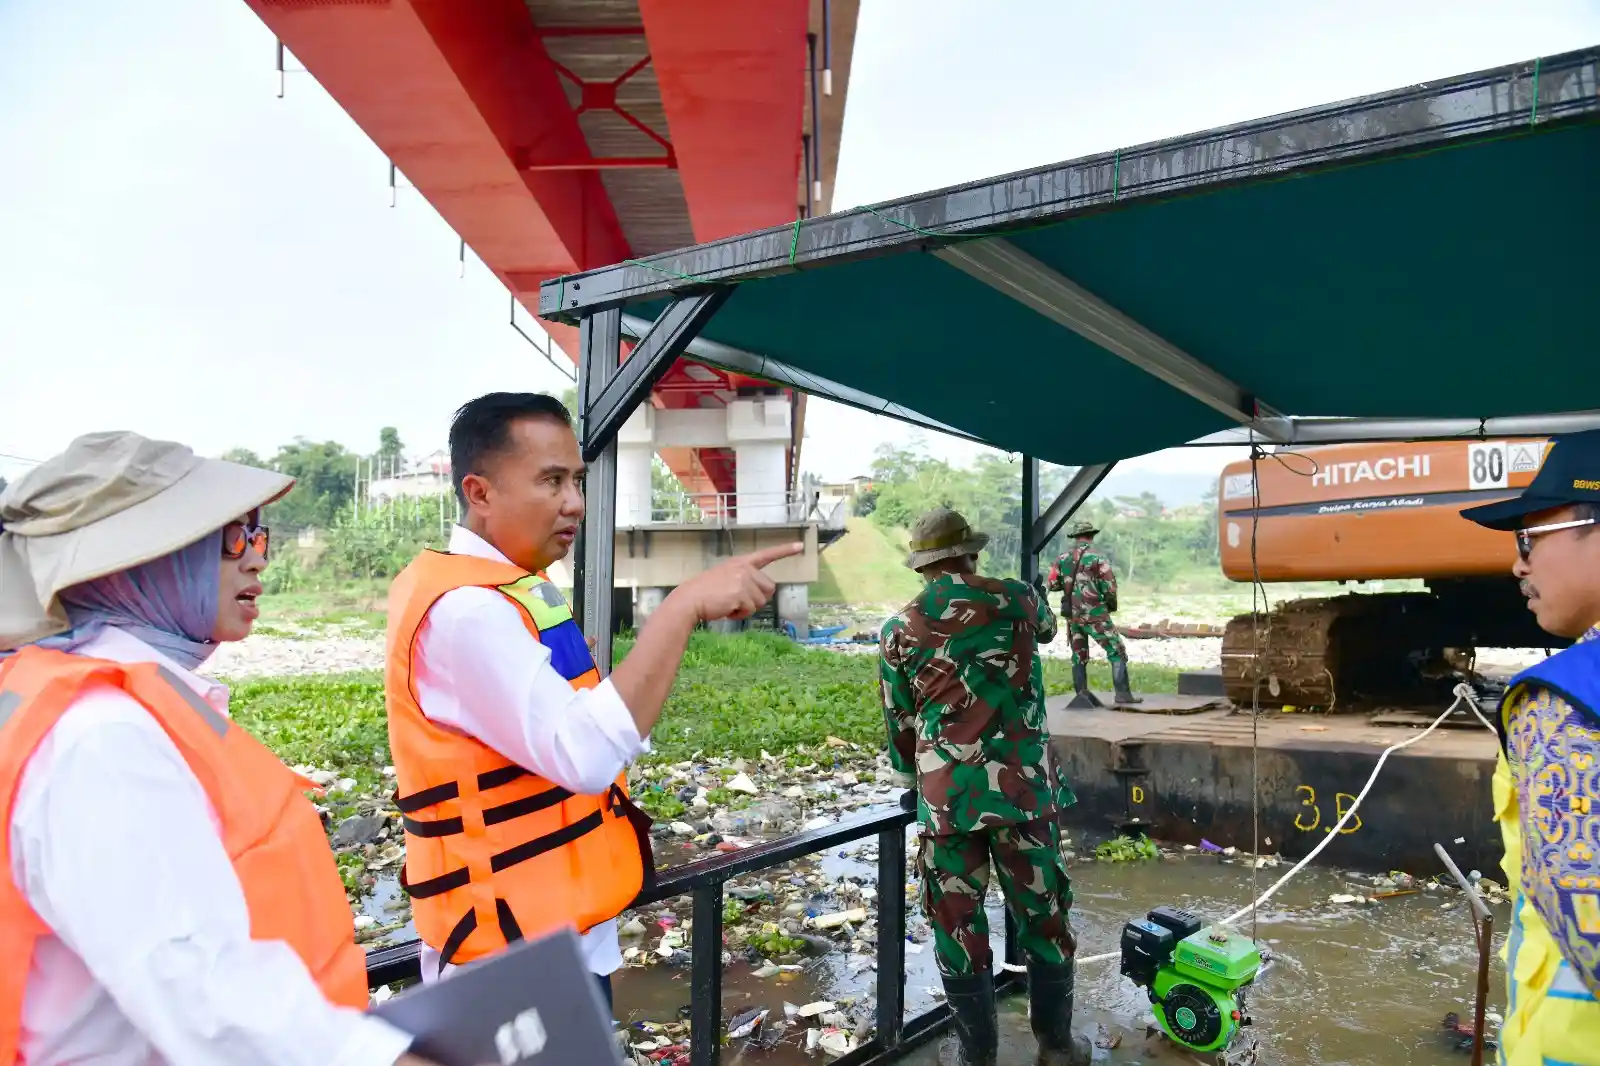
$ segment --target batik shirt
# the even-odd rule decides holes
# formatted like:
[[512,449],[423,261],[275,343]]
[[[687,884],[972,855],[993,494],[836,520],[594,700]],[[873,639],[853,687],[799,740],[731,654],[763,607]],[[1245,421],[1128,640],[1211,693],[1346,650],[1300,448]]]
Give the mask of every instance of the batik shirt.
[[[1513,771],[1522,819],[1522,889],[1534,904],[1564,956],[1592,992],[1600,997],[1600,719],[1535,683],[1512,704],[1507,715],[1507,758]],[[1580,642],[1600,639],[1600,625],[1580,637]]]

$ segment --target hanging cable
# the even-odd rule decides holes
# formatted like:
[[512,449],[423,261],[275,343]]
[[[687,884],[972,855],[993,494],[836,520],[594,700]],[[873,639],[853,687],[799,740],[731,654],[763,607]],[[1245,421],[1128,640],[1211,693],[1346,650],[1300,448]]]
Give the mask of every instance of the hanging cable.
[[[1378,777],[1388,757],[1393,753],[1418,743],[1429,735],[1460,708],[1464,704],[1492,734],[1499,735],[1477,707],[1476,695],[1467,683],[1459,683],[1454,690],[1456,700],[1425,729],[1414,736],[1389,746],[1381,753],[1373,771],[1353,802],[1318,844],[1282,877],[1251,903],[1218,922],[1219,926],[1229,926],[1248,914],[1253,914],[1308,865],[1335,839],[1348,821],[1354,816]],[[1079,958],[1076,962],[1081,965],[1121,958],[1120,951]]]
[[[1260,639],[1260,615],[1257,609],[1257,594],[1266,603],[1266,590],[1261,580],[1257,547],[1260,512],[1259,458],[1263,454],[1255,439],[1255,431],[1253,425],[1250,431],[1250,467],[1252,498],[1250,549],[1252,576],[1252,653],[1255,666],[1252,688],[1251,729],[1252,856],[1260,855],[1259,750],[1259,707],[1260,671],[1263,661]],[[1251,865],[1251,893],[1257,892],[1259,861],[1252,860]],[[1253,911],[1251,937],[1253,943],[1259,940]],[[1271,632],[1269,621],[1268,640],[1270,646]]]

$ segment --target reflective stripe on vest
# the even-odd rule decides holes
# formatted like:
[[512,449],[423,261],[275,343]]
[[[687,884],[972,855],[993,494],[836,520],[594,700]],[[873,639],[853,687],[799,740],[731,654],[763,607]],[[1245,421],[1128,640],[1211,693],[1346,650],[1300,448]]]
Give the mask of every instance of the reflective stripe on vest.
[[432,551],[423,553],[397,577],[390,591],[386,691],[391,747],[399,787],[396,798],[406,833],[407,859],[401,883],[413,901],[413,921],[422,940],[441,953],[441,964],[472,961],[520,939],[570,925],[582,932],[621,913],[653,872],[647,829],[650,820],[629,801],[624,774],[600,795],[577,795],[505,759],[475,739],[435,725],[420,712],[410,656],[426,614],[443,594],[463,586],[492,589],[516,606],[528,632],[550,652],[552,666],[577,690],[600,682],[588,646],[563,596],[543,575],[530,575],[507,563]]
[[1506,854],[1504,864],[1512,894],[1512,926],[1501,954],[1506,961],[1507,1011],[1501,1031],[1498,1061],[1502,1066],[1600,1066],[1600,1003],[1562,953],[1530,896],[1524,891],[1522,823],[1519,784],[1508,755],[1511,708],[1530,687],[1549,689],[1600,724],[1600,642],[1590,641],[1575,645],[1523,671],[1509,684],[1497,718],[1503,751],[1498,756],[1495,780],[1495,818],[1501,825]]
[[153,664],[122,664],[29,647],[0,664],[0,1064],[18,1061],[24,988],[37,939],[51,934],[11,877],[10,827],[14,797],[27,764],[43,739],[89,685],[109,685],[123,690],[145,708],[168,735],[203,788],[216,815],[223,844],[241,884],[255,939],[284,941],[301,958],[329,1001],[357,1009],[368,1005],[364,951],[354,942],[352,915],[319,815],[300,790],[313,786],[285,766],[244,730],[235,726],[174,674]]

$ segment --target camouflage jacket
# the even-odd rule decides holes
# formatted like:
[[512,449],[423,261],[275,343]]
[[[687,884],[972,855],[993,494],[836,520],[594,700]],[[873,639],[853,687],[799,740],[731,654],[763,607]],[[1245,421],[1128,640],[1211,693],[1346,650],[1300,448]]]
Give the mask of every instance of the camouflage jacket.
[[[1117,610],[1117,590],[1115,573],[1107,560],[1087,543],[1077,543],[1057,559],[1049,573],[1046,585],[1047,591],[1063,591],[1062,612],[1070,621],[1108,613]],[[1075,566],[1077,571],[1074,586],[1070,593],[1066,593],[1066,583]]]
[[916,775],[920,821],[934,834],[955,833],[1052,817],[1075,798],[1049,759],[1042,665],[1037,645],[1053,640],[1057,623],[1047,603],[1022,581],[947,574],[927,584],[920,596],[884,625],[880,643],[880,676],[891,761],[897,772]]

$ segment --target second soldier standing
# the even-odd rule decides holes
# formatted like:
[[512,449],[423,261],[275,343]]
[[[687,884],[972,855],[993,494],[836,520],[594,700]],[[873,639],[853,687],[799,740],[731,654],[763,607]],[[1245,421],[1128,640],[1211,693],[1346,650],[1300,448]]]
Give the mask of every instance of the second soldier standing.
[[1091,638],[1101,646],[1112,668],[1115,704],[1125,705],[1143,702],[1131,692],[1126,646],[1112,619],[1118,605],[1116,578],[1109,561],[1093,548],[1093,538],[1100,532],[1091,522],[1079,521],[1070,526],[1066,534],[1075,541],[1051,568],[1046,587],[1050,591],[1062,590],[1061,614],[1065,617],[1071,644],[1073,677],[1076,696],[1074,706],[1099,706],[1089,688],[1087,669]]
[[1074,798],[1049,759],[1039,644],[1052,640],[1057,626],[1047,603],[1026,582],[978,576],[975,561],[989,541],[954,511],[940,507],[922,517],[913,528],[907,565],[926,580],[922,594],[884,625],[881,640],[881,680],[891,761],[906,786],[916,785],[922,833],[917,860],[924,912],[933,926],[935,954],[958,1037],[943,1050],[945,1063],[994,1066],[998,1040],[992,956],[984,904],[992,864],[1026,952],[1032,1028],[1039,1042],[1039,1066],[1073,1066],[1090,1061],[1088,1041],[1072,1033],[1075,943],[1068,920],[1072,894],[1059,843],[1058,813]]

